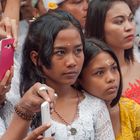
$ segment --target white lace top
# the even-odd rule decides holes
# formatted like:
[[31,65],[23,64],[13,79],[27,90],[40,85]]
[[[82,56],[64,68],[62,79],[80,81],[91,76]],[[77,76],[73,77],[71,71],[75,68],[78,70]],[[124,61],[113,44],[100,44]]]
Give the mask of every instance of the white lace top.
[[[52,131],[56,134],[54,136],[55,140],[115,140],[111,122],[110,119],[110,117],[106,106],[104,102],[101,100],[95,97],[85,94],[85,98],[79,105],[79,116],[69,127],[64,124],[52,120],[52,128],[51,126]],[[77,131],[75,135],[71,135],[69,130],[71,129],[69,128],[73,128]]]

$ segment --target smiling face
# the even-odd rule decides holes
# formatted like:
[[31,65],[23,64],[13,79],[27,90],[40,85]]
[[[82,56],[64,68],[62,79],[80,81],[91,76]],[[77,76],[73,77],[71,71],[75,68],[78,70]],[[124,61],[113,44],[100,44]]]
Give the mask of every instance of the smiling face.
[[44,72],[47,78],[47,84],[50,85],[50,83],[52,87],[57,84],[58,85],[70,85],[74,84],[81,71],[83,65],[84,57],[83,50],[83,46],[79,32],[73,27],[70,28],[61,30],[57,35],[55,40],[54,43],[54,47],[53,54],[51,60],[51,68],[48,69],[43,66]]
[[91,59],[91,60],[88,65],[84,68],[80,79],[80,83],[85,90],[94,96],[95,96],[104,100],[108,102],[111,102],[117,95],[119,87],[120,79],[120,77],[117,65],[113,58],[106,52],[102,52],[98,54],[98,55]]
[[114,50],[121,49],[128,49],[132,47],[133,45],[135,30],[135,24],[133,19],[133,15],[132,12],[126,3],[122,1],[115,1],[117,2],[113,2],[111,7],[108,11],[106,16],[104,28],[105,34],[105,40]]
[[64,2],[63,3],[59,8],[72,14],[80,23],[83,28],[84,28],[85,24],[85,22],[87,14],[88,4],[88,0],[67,0]]

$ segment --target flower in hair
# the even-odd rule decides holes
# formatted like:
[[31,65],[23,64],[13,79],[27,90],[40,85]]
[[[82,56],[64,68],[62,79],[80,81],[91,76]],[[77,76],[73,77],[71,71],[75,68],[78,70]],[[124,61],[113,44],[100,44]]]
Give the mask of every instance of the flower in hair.
[[52,9],[53,10],[57,8],[58,6],[56,2],[48,2],[48,9]]

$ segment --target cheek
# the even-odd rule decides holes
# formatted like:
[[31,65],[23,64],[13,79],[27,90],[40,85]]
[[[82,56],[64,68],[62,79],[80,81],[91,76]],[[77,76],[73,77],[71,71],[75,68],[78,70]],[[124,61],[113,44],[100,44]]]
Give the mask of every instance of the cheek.
[[84,54],[82,53],[80,57],[78,59],[78,63],[82,68],[84,61]]

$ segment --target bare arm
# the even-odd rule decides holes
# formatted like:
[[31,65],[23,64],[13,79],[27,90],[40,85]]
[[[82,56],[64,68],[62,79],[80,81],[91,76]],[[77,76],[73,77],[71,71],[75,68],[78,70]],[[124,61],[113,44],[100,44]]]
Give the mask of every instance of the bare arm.
[[[0,140],[22,140],[27,134],[29,128],[32,117],[31,118],[31,119],[27,119],[28,116],[40,111],[40,105],[45,101],[49,101],[47,102],[54,101],[55,99],[54,94],[54,90],[48,87],[47,88],[47,93],[49,94],[46,94],[46,90],[43,90],[39,91],[40,87],[44,87],[44,85],[40,83],[36,83],[28,90],[20,100],[18,104],[18,106],[21,108],[15,109],[15,112],[11,122],[7,130]],[[32,138],[32,136],[34,133],[34,130],[32,135],[26,138],[25,140],[29,140],[34,140],[34,137],[31,139],[30,138],[30,137]],[[26,117],[21,117],[24,116],[26,115]],[[41,133],[37,133],[38,134],[37,136]],[[46,130],[48,127],[46,128],[45,126]],[[50,139],[45,139],[48,140]],[[23,115],[24,113],[25,115]],[[38,128],[37,131],[38,132]]]
[[18,25],[19,20],[19,16],[20,4],[20,0],[7,0],[7,1],[4,13],[5,15],[12,19],[15,19]]
[[21,118],[15,113],[12,119],[11,123],[6,132],[6,134],[4,134],[0,140],[9,140],[9,138],[12,140],[22,140],[26,135],[29,128],[30,122],[30,121],[23,120],[22,118]]

